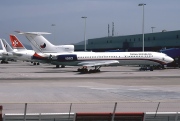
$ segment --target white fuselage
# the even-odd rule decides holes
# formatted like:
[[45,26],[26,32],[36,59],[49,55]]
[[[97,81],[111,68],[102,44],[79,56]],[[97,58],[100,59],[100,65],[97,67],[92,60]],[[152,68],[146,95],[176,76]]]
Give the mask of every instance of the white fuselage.
[[79,66],[79,63],[82,62],[88,62],[86,63],[96,62],[98,63],[99,61],[104,62],[111,60],[115,60],[120,62],[112,65],[161,65],[169,63],[173,61],[173,59],[165,54],[156,52],[73,52],[71,53],[65,53],[61,54],[59,53],[43,54],[47,56],[46,57],[50,55],[53,57],[51,63],[53,64],[66,65]]
[[28,61],[33,61],[32,57],[34,54],[35,53],[34,50],[24,50],[22,51],[13,51],[13,56],[16,57],[17,60]]
[[5,51],[1,50],[0,51],[0,60],[3,60],[3,52]]
[[173,59],[164,54],[156,52],[74,52],[73,49],[74,49],[72,45],[70,46],[66,46],[62,47],[62,50],[58,47],[50,43],[47,39],[42,36],[42,34],[48,34],[50,33],[38,32],[19,32],[20,34],[24,34],[26,37],[30,42],[32,47],[36,53],[33,57],[33,59],[41,60],[45,60],[50,63],[57,65],[62,65],[83,66],[87,65],[88,66],[93,66],[99,65],[97,66],[106,65],[133,65],[156,65],[165,64],[169,63],[173,61]]
[[2,57],[4,51],[2,50],[0,50],[0,56]]
[[0,60],[6,60],[7,61],[8,60],[15,59],[12,55],[12,53],[4,52],[4,50],[0,50]]

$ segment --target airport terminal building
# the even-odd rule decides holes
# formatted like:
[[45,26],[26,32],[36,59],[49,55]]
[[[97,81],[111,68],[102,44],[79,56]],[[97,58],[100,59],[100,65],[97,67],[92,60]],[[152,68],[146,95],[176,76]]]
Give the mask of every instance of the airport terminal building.
[[[115,36],[104,37],[100,38],[88,39],[87,41],[87,45],[86,47],[88,51],[102,52],[105,51],[113,50],[132,51],[142,51],[142,42],[143,44],[142,34],[136,34],[134,35]],[[174,31],[167,31],[163,30],[162,32],[150,33],[148,33],[144,34],[144,43],[145,51],[158,51],[164,48],[180,48],[180,30]],[[84,41],[76,44],[75,45],[75,50],[78,51],[84,51]]]

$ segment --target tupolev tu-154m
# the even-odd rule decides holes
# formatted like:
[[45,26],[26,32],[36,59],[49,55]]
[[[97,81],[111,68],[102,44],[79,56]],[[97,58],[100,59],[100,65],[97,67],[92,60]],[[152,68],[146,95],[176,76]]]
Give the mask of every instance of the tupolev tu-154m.
[[[61,65],[78,66],[82,66],[82,68],[78,68],[77,71],[82,72],[100,72],[100,68],[103,66],[113,66],[132,65],[146,65],[152,67],[150,66],[157,65],[165,65],[174,61],[172,58],[163,53],[157,52],[78,52],[52,53],[43,53],[42,50],[49,46],[47,42],[42,39],[40,39],[42,35],[43,34],[47,34],[44,32],[22,32],[18,34],[22,34],[25,35],[28,40],[30,41],[31,45],[35,52],[34,56],[33,54],[33,59],[42,60],[49,60],[50,64]],[[94,67],[94,69],[88,70],[87,66],[88,67]],[[42,46],[45,45],[47,46]]]

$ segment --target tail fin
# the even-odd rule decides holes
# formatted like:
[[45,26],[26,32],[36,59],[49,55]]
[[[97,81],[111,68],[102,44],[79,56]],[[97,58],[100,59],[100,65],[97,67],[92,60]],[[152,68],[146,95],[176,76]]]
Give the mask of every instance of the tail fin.
[[39,52],[44,53],[58,53],[69,52],[73,52],[74,50],[74,45],[58,45],[60,46],[54,45],[47,40],[44,36],[41,35],[45,34],[49,34],[51,33],[43,32],[23,32],[15,31],[18,32],[20,34],[24,34],[29,41],[30,41],[31,45],[34,50],[35,51],[39,53]]
[[55,52],[56,48],[54,48],[54,45],[50,43],[47,39],[42,36],[42,34],[49,34],[51,33],[41,32],[19,32],[19,34],[24,34],[28,40],[29,40],[32,47],[35,52],[42,53],[48,53]]
[[9,45],[5,39],[0,39],[2,47],[4,52],[13,52],[13,50],[10,45]]
[[18,39],[15,35],[10,35],[10,39],[12,44],[13,49],[22,50],[22,49],[26,49],[24,46]]

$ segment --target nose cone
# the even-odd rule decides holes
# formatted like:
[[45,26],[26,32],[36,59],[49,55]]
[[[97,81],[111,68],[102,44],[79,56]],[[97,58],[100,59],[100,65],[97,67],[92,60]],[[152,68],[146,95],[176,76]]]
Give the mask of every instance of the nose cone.
[[173,58],[169,57],[168,58],[169,63],[173,62],[175,60]]

